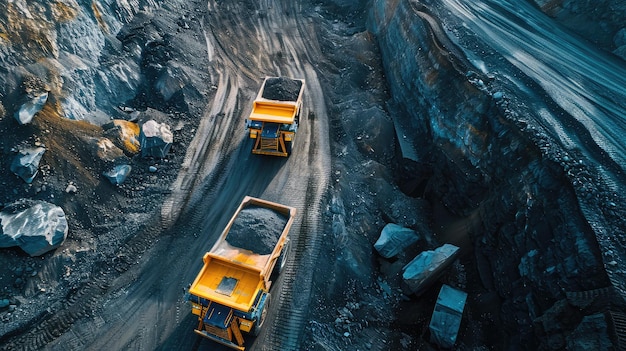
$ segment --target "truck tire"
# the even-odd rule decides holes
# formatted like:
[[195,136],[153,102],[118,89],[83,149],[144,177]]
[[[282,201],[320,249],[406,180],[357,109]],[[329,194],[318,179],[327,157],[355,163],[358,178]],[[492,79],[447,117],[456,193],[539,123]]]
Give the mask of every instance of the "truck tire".
[[251,331],[252,336],[257,336],[261,333],[262,328],[265,323],[269,308],[271,299],[271,294],[267,293],[265,302],[262,310],[259,315],[259,316],[256,317],[254,321],[254,325]]
[[281,274],[284,269],[285,268],[289,253],[291,245],[291,240],[288,238],[286,241],[282,251],[277,260],[271,275],[271,280],[274,281]]
[[285,141],[285,150],[288,156],[292,153],[293,144],[293,140],[291,141]]

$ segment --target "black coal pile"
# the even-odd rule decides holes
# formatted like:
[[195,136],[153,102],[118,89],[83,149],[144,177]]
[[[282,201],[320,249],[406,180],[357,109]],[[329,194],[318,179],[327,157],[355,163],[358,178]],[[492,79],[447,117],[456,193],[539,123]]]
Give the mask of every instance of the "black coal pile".
[[302,85],[301,81],[288,78],[284,77],[275,77],[273,78],[268,78],[265,84],[262,96],[263,98],[271,100],[286,101],[296,101],[298,97]]
[[230,245],[257,253],[261,255],[271,254],[287,222],[287,217],[269,208],[254,206],[249,206],[242,209],[236,218],[226,238],[226,240]]

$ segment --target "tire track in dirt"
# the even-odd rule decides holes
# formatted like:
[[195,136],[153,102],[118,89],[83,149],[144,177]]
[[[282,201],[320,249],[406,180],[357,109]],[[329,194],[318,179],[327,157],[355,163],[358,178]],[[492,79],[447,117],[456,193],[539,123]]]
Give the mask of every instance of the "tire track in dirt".
[[[238,98],[238,85],[233,77],[227,74],[216,74],[218,78],[218,85],[211,106],[202,118],[195,137],[188,148],[188,152],[184,160],[179,175],[171,188],[172,192],[163,204],[161,216],[165,226],[171,225],[177,218],[181,209],[185,208],[188,201],[193,201],[192,197],[194,193],[190,191],[197,186],[197,181],[209,174],[216,168],[223,157],[223,152],[229,149],[233,140],[238,138],[228,131],[237,130],[237,117],[236,102]],[[225,124],[223,128],[217,128],[216,124]]]
[[[91,317],[99,308],[118,273],[127,271],[131,266],[132,262],[127,262],[128,258],[141,256],[152,244],[157,239],[160,229],[157,223],[146,223],[147,229],[138,234],[127,243],[120,248],[116,257],[111,258],[111,265],[103,262],[95,271],[89,282],[71,292],[65,300],[50,307],[47,313],[36,320],[36,324],[27,326],[28,329],[17,335],[5,335],[0,341],[2,345],[2,350],[42,350],[62,335],[68,332],[78,320]],[[60,349],[67,349],[65,345]]]
[[[297,198],[290,197],[291,204],[296,206],[301,214],[301,222],[295,240],[292,260],[284,273],[284,278],[280,287],[280,298],[278,304],[275,303],[273,314],[275,319],[272,328],[258,338],[251,350],[297,350],[302,336],[309,312],[313,268],[321,247],[322,229],[321,223],[322,213],[321,207],[323,193],[326,191],[330,169],[330,149],[328,139],[328,118],[324,102],[324,95],[315,70],[309,61],[296,57],[293,62],[301,62],[302,71],[287,66],[288,75],[303,74],[307,84],[304,106],[309,106],[302,111],[301,117],[304,134],[299,131],[298,139],[307,143],[296,144],[293,157],[300,154],[301,161],[290,166],[298,168],[293,170],[295,176],[287,178],[296,183],[285,185],[286,193],[301,193],[304,189],[304,196]],[[304,44],[308,40],[303,40],[304,35],[301,31],[299,35],[293,36],[294,40],[285,40],[285,46],[294,48],[292,52],[308,53]],[[292,13],[292,11],[281,8],[280,13]],[[292,28],[307,28],[298,23]],[[292,10],[294,6],[294,2],[286,2]],[[306,157],[301,156],[306,152]],[[301,177],[305,173],[307,177]]]

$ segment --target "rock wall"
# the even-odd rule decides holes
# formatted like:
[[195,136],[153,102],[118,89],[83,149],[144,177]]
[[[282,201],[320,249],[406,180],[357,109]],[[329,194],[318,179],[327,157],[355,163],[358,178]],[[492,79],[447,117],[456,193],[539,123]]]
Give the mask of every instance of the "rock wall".
[[609,51],[626,60],[626,2],[619,0],[533,0],[541,9],[543,12],[552,17],[573,31]]
[[[135,52],[127,50],[126,54],[113,57],[108,54],[123,54],[122,43],[115,35],[140,12],[149,12],[158,6],[154,0],[109,0],[86,2],[67,0],[48,2],[34,2],[22,0],[0,2],[0,66],[5,74],[0,75],[0,97],[10,102],[25,76],[37,76],[45,81],[53,102],[58,105],[59,111],[65,117],[78,120],[87,120],[96,124],[107,123],[116,111],[110,108],[134,97],[140,78],[140,46]],[[12,106],[6,106],[10,114]]]
[[550,349],[560,349],[575,336],[570,332],[580,323],[583,316],[605,311],[621,303],[621,298],[615,296],[612,284],[617,280],[607,274],[603,254],[608,248],[598,243],[598,233],[604,231],[589,223],[589,210],[581,211],[580,188],[570,174],[586,174],[581,162],[564,155],[532,121],[539,118],[533,110],[504,97],[516,94],[474,68],[445,36],[427,9],[409,0],[377,0],[372,3],[369,26],[379,41],[387,78],[395,104],[403,111],[394,117],[409,130],[414,130],[413,140],[422,162],[432,165],[434,175],[428,183],[429,196],[443,203],[450,212],[467,218],[476,263],[484,289],[497,292],[502,299],[501,316],[508,334],[513,336],[510,345],[523,345],[531,349],[541,346]]

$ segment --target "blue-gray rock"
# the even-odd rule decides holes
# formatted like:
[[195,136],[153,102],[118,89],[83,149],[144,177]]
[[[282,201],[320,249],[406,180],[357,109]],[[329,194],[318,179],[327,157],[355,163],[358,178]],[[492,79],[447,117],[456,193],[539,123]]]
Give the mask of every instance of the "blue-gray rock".
[[455,345],[467,297],[467,293],[456,289],[444,284],[441,288],[434,310],[429,327],[430,330],[431,340],[443,348],[450,349]]
[[424,292],[430,285],[436,281],[450,264],[457,258],[459,251],[459,247],[451,244],[446,244],[431,251],[424,251],[415,257],[413,260],[403,267],[403,278],[404,288],[407,294],[414,294],[418,296]]
[[115,166],[110,170],[102,173],[113,185],[118,185],[124,182],[133,168],[129,165],[123,164]]
[[43,92],[33,96],[29,96],[26,100],[17,110],[14,114],[15,119],[22,125],[27,124],[31,122],[35,114],[39,112],[43,107],[47,101],[48,97],[48,92]]
[[416,242],[419,238],[415,231],[412,230],[393,223],[389,223],[383,228],[379,237],[374,246],[374,247],[381,256],[385,258],[390,258],[395,256],[408,246]]
[[159,123],[153,120],[149,120],[142,125],[140,135],[140,147],[142,156],[145,157],[153,156],[151,157],[163,158],[167,155],[173,141],[173,135],[168,124],[163,123]]
[[622,28],[614,35],[613,40],[615,47],[625,46],[626,44],[626,27]]
[[39,256],[58,247],[65,241],[68,231],[68,223],[63,209],[53,204],[44,201],[26,200],[22,200],[5,207],[0,213],[0,223],[1,227],[0,240],[0,247],[4,248],[18,246],[31,256]]
[[15,157],[9,169],[15,174],[24,180],[25,182],[31,184],[38,172],[38,167],[42,157],[46,150],[44,147],[38,147],[34,148],[28,148],[20,150],[19,154]]
[[609,323],[616,323],[612,320],[608,323],[607,319],[610,314],[600,313],[585,316],[572,333],[568,334],[566,342],[568,350],[578,350],[582,351],[601,350],[607,350],[616,349],[611,339],[611,330],[615,327],[611,327]]
[[623,45],[619,47],[612,51],[612,53],[626,60],[626,45]]
[[163,97],[164,101],[167,101],[171,99],[173,95],[181,91],[184,86],[185,88],[185,82],[189,81],[189,78],[184,71],[182,67],[174,62],[168,62],[167,68],[161,70],[161,74],[155,84],[156,89]]

